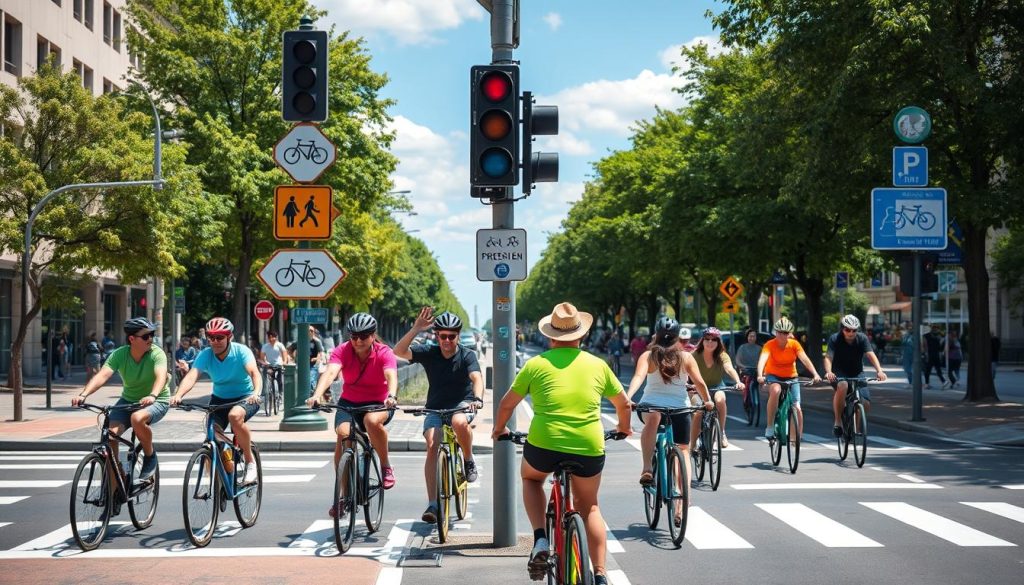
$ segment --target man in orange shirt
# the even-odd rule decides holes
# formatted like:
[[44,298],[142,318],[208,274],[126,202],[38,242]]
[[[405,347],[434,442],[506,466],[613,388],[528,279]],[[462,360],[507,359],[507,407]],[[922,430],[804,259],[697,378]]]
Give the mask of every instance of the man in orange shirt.
[[[765,438],[774,438],[774,420],[782,387],[777,382],[797,381],[796,359],[799,359],[813,376],[812,385],[822,380],[799,342],[791,338],[794,327],[793,323],[784,316],[774,324],[775,339],[767,342],[763,347],[759,359],[757,369],[758,381],[761,385],[768,384],[769,396],[767,407],[767,426],[765,432]],[[800,384],[790,385],[790,391],[793,407],[797,413],[799,433],[802,437],[803,418],[800,403]]]

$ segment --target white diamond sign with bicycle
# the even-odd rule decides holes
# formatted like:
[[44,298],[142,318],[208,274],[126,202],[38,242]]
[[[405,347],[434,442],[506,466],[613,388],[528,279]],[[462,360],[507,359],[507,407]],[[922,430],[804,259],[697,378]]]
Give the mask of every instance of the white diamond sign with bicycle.
[[337,150],[334,144],[325,136],[316,124],[299,124],[295,125],[274,147],[274,161],[296,181],[302,183],[308,183],[316,181],[325,170],[335,163]]
[[274,254],[256,275],[277,299],[326,299],[336,287],[348,274],[327,251],[320,249],[278,249]]

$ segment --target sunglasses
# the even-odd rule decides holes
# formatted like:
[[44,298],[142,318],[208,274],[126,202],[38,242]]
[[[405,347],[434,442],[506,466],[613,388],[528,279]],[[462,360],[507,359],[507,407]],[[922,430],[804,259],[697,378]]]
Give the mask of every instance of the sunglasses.
[[224,335],[209,335],[208,338],[210,341],[214,341],[219,342],[224,340],[228,337]]
[[711,337],[706,336],[706,337],[702,338],[707,342],[716,342],[720,340],[718,339],[720,338],[711,336]]
[[843,331],[849,333],[853,333],[857,332],[857,329],[854,329],[843,327]]
[[375,332],[365,332],[361,333],[351,333],[350,336],[351,339],[360,340],[365,340],[373,336]]
[[437,336],[440,340],[451,341],[455,340],[459,337],[458,336],[457,334],[438,334]]
[[147,341],[153,338],[155,333],[151,332],[143,335],[134,334],[133,337]]

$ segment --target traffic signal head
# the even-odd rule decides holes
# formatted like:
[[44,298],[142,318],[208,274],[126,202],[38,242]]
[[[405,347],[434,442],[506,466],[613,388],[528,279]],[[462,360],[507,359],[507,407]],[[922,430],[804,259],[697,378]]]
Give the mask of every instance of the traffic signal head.
[[522,149],[523,179],[523,194],[528,194],[532,191],[533,183],[540,182],[558,182],[559,161],[557,153],[532,152],[532,144],[534,135],[558,135],[558,106],[534,106],[531,92],[523,92],[523,126]]
[[519,106],[518,102],[519,70],[517,65],[490,65],[471,67],[471,90],[470,185],[475,186],[508,186],[518,184]]
[[309,121],[323,122],[328,118],[328,39],[326,31],[316,30],[293,30],[283,32],[282,107],[283,120],[296,122]]

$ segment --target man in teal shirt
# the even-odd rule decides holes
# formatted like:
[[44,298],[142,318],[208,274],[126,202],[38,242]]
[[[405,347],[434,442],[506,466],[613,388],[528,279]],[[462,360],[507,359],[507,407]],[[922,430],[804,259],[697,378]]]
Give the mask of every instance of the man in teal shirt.
[[[107,382],[116,370],[123,380],[123,391],[115,406],[138,403],[140,409],[133,411],[118,409],[110,412],[110,430],[119,436],[130,424],[144,452],[143,464],[139,480],[149,479],[155,472],[157,465],[157,457],[153,447],[151,426],[159,421],[167,413],[169,396],[167,358],[163,351],[152,343],[156,326],[145,318],[139,317],[125,321],[124,328],[128,343],[113,352],[100,370],[72,400],[72,405],[77,406]],[[116,455],[118,448],[117,441],[111,440],[111,446]]]

